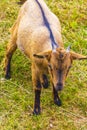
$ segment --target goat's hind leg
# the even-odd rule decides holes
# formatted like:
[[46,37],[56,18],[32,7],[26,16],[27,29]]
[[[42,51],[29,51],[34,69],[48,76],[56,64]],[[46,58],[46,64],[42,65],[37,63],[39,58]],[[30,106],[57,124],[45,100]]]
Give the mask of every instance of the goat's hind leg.
[[10,77],[10,64],[12,56],[17,47],[16,42],[16,40],[14,39],[12,40],[11,40],[7,47],[7,49],[5,59],[5,77],[6,79],[10,79],[11,75]]

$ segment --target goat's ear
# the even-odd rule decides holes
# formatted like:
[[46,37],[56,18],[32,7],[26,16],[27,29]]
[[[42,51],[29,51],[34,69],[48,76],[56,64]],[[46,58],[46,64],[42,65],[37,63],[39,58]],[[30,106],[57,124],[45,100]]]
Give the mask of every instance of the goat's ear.
[[37,58],[42,58],[40,59],[45,58],[48,60],[50,59],[51,53],[53,51],[48,51],[46,52],[42,52],[37,54],[33,54],[33,56]]
[[72,61],[73,60],[82,60],[87,59],[87,56],[84,56],[80,54],[74,52],[70,52],[71,54]]

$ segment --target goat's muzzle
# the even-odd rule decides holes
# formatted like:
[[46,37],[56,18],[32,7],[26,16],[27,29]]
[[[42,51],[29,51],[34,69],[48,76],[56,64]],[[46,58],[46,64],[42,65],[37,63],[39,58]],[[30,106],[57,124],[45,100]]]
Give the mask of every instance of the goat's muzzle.
[[57,85],[55,87],[56,91],[62,91],[63,87],[63,83],[57,83]]

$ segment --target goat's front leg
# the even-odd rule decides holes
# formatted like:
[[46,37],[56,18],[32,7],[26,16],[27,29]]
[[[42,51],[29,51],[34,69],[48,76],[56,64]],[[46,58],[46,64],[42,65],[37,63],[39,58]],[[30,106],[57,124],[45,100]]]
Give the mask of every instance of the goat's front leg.
[[58,95],[58,93],[55,89],[53,85],[53,93],[54,103],[59,106],[61,106],[61,101]]
[[41,111],[40,106],[40,102],[41,88],[40,75],[40,71],[39,71],[37,66],[34,64],[32,64],[32,80],[35,93],[34,106],[33,114],[36,115],[40,114]]
[[40,106],[40,98],[41,90],[35,90],[35,96],[34,109],[33,114],[37,115],[40,114],[41,111]]
[[42,87],[46,89],[47,87],[48,89],[49,81],[48,83],[48,79],[46,75],[47,74],[42,74],[41,77],[40,82],[41,80]]
[[41,85],[40,80],[36,80],[35,94],[34,107],[33,114],[37,115],[40,114],[41,110],[40,105],[40,101],[41,89]]

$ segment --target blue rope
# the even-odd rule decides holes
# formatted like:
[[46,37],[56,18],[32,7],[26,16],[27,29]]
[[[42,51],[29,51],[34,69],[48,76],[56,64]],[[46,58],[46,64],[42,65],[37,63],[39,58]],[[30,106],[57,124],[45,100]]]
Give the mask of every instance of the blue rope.
[[42,8],[38,0],[36,0],[36,1],[39,6],[40,7],[43,18],[45,26],[47,27],[50,33],[50,37],[52,46],[53,51],[56,47],[58,47],[57,43],[55,42],[53,34],[48,21]]

